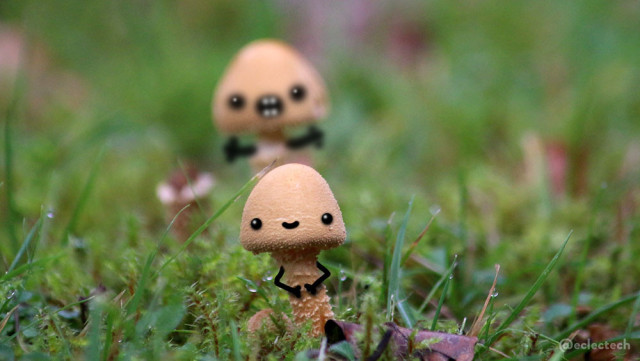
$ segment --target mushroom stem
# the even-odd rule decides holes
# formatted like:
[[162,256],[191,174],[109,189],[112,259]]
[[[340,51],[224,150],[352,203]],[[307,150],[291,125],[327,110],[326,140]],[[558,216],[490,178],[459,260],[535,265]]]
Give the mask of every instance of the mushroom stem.
[[286,137],[282,128],[275,128],[277,129],[263,130],[258,133],[258,137],[257,150],[250,159],[250,163],[255,173],[259,172],[274,161],[277,161],[275,166],[277,166],[290,162],[285,159],[291,156],[286,148]]
[[306,250],[303,252],[287,251],[283,252],[273,252],[272,256],[285,270],[284,275],[285,283],[291,287],[301,286],[301,295],[298,299],[293,293],[289,297],[295,322],[299,324],[303,323],[310,319],[313,321],[311,335],[313,336],[320,336],[323,332],[325,322],[335,317],[329,301],[330,299],[326,292],[326,287],[322,284],[317,285],[315,289],[315,295],[305,289],[305,284],[312,285],[322,276],[322,272],[317,268],[317,258],[320,250]]
[[273,129],[266,130],[262,130],[258,133],[258,137],[261,141],[272,142],[282,143],[286,142],[286,137],[283,128],[275,128]]
[[[286,139],[286,136],[282,129],[270,131],[264,131],[259,134],[255,152],[251,156],[250,163],[255,174],[276,161],[274,168],[287,163],[296,163],[308,165],[312,163],[308,153],[301,149],[305,144],[301,146],[290,146],[290,141]],[[307,140],[310,135],[306,135],[304,141],[315,142],[317,147],[322,141],[322,133],[312,133],[313,139]]]

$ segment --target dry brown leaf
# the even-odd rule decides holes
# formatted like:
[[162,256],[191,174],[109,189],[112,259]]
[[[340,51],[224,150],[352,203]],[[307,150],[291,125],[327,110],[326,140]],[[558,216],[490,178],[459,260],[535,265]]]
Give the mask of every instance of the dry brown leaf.
[[[471,361],[474,357],[474,348],[477,341],[476,337],[421,330],[414,330],[401,327],[391,321],[384,325],[387,331],[373,355],[367,359],[373,361],[378,359],[388,344],[393,350],[394,357],[401,359],[412,357],[417,357],[421,360],[429,361],[446,360]],[[361,354],[356,344],[357,340],[356,334],[363,331],[363,327],[359,324],[337,321],[329,321],[325,327],[326,333],[330,344],[346,340],[351,344],[356,354]],[[426,343],[428,347],[421,347]]]
[[7,313],[5,317],[0,324],[0,332],[2,332],[8,321],[14,312],[18,309],[19,305],[17,305]]

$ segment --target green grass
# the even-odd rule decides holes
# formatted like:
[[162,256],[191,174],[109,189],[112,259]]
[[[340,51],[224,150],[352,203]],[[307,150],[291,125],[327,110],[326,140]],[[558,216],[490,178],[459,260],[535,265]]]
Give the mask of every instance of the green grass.
[[[640,9],[634,1],[587,0],[578,2],[470,1],[455,4],[442,0],[356,7],[261,1],[192,1],[128,2],[11,0],[0,3],[0,33],[9,26],[26,38],[25,61],[17,79],[5,76],[0,63],[0,117],[2,124],[0,195],[0,360],[209,360],[306,359],[306,350],[322,348],[322,340],[306,337],[307,324],[285,333],[285,320],[274,319],[278,330],[248,335],[245,322],[259,310],[269,308],[291,314],[287,296],[272,284],[277,265],[266,255],[256,256],[240,247],[238,236],[243,203],[256,181],[246,161],[226,164],[221,149],[226,138],[212,126],[210,111],[211,94],[227,62],[243,44],[260,37],[280,37],[295,44],[317,64],[330,89],[332,107],[329,118],[319,125],[326,133],[325,148],[312,151],[316,168],[328,180],[342,209],[349,237],[343,246],[320,254],[333,276],[326,282],[338,319],[364,324],[366,331],[360,341],[364,355],[372,355],[382,335],[374,327],[391,320],[402,326],[466,333],[483,309],[499,263],[500,272],[477,331],[476,359],[555,359],[584,356],[572,351],[560,352],[559,341],[594,324],[603,324],[634,345],[639,346],[640,258],[640,87]],[[170,231],[190,208],[168,222],[154,188],[174,170],[192,165],[214,173],[218,182],[208,198],[197,204],[198,225],[183,244]],[[341,344],[324,350],[351,359],[353,350]],[[550,168],[557,161],[565,177]]]

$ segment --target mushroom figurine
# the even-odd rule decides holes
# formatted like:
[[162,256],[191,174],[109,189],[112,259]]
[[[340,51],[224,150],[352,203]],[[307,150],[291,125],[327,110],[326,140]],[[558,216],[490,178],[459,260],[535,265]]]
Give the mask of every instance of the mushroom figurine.
[[[288,292],[295,323],[300,324],[312,319],[312,335],[316,336],[322,334],[326,321],[335,318],[323,283],[330,275],[330,271],[318,262],[319,251],[334,248],[342,244],[347,236],[340,209],[329,186],[319,173],[309,166],[298,164],[286,164],[268,172],[255,187],[249,196],[243,211],[240,238],[242,246],[255,254],[269,252],[280,266],[279,271],[274,280],[276,286]],[[256,319],[249,322],[256,325]]]
[[[309,164],[308,156],[301,149],[309,145],[322,146],[323,133],[312,124],[325,117],[328,112],[329,104],[325,83],[313,66],[295,49],[282,41],[267,39],[255,41],[247,45],[236,55],[227,68],[217,86],[212,101],[212,113],[218,128],[221,132],[231,135],[224,147],[226,159],[230,162],[241,156],[251,157],[250,162],[254,171],[258,172],[276,160],[278,165],[298,162]],[[296,138],[287,139],[284,128],[309,124],[308,133]],[[257,145],[241,145],[236,135],[247,134],[257,134]]]

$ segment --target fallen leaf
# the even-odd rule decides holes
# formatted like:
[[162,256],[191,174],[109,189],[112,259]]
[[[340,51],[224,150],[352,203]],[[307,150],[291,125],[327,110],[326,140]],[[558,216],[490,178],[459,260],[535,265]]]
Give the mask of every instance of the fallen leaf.
[[[394,356],[400,359],[410,357],[417,357],[421,360],[428,361],[446,360],[471,361],[474,356],[474,348],[477,341],[476,337],[421,330],[414,330],[402,327],[392,322],[384,323],[386,331],[381,341],[372,355],[366,361],[376,361],[388,346],[392,347]],[[329,344],[345,341],[349,342],[357,355],[361,353],[357,346],[357,334],[364,330],[360,324],[330,320],[325,326],[325,332]]]

